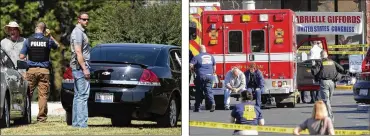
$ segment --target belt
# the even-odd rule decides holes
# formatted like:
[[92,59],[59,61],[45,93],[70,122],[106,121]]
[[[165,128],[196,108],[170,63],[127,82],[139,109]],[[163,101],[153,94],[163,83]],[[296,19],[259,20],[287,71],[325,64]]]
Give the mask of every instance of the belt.
[[325,79],[320,79],[323,80],[332,80],[334,79],[329,79],[323,78]]
[[[35,66],[29,66],[29,68],[44,68],[46,67]],[[48,68],[46,68],[46,69],[47,69]]]

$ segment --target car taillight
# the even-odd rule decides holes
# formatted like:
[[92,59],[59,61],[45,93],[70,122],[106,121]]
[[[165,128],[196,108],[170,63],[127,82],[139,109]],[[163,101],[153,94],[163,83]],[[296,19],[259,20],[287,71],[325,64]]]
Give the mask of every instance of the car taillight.
[[370,59],[364,59],[362,63],[362,72],[370,72]]
[[278,86],[276,84],[276,81],[272,81],[272,86],[274,87]]
[[139,84],[142,85],[158,86],[160,86],[160,83],[158,78],[155,73],[147,69],[144,69],[139,81]]
[[282,82],[280,81],[278,81],[278,87],[281,87],[282,86]]
[[69,80],[73,79],[72,70],[71,69],[67,69],[63,74],[63,79],[65,80]]

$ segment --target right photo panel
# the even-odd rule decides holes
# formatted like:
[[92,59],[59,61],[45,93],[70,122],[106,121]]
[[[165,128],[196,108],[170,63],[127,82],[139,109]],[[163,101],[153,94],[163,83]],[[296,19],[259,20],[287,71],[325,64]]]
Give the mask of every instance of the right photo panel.
[[189,114],[189,130],[190,135],[319,135],[370,135],[370,52],[369,48],[370,38],[370,0],[201,0],[189,0]]

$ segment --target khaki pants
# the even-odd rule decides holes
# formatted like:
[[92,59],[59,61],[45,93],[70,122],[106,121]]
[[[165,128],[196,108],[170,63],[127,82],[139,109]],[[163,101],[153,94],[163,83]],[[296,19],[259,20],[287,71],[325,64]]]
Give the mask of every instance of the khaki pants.
[[46,121],[47,117],[48,110],[47,107],[48,92],[49,84],[49,70],[45,68],[31,68],[27,71],[26,75],[28,82],[30,90],[30,95],[32,99],[33,92],[37,86],[38,92],[38,98],[39,112],[37,117],[37,121],[42,122]]

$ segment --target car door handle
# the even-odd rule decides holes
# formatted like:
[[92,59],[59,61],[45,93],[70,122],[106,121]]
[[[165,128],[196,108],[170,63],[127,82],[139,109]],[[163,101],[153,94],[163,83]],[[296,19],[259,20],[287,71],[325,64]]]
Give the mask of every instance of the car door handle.
[[249,61],[254,61],[254,55],[252,54],[250,55],[249,56]]

